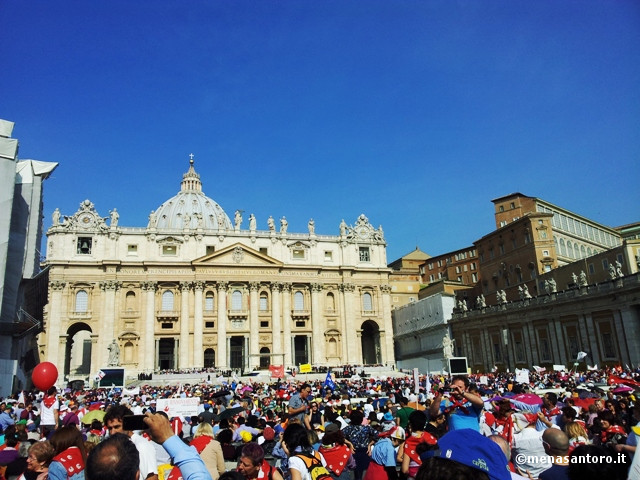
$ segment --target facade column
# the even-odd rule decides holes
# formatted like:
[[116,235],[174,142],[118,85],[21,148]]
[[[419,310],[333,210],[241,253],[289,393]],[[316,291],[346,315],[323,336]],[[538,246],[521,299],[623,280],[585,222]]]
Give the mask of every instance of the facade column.
[[179,362],[177,368],[187,368],[190,366],[189,357],[189,295],[191,288],[191,283],[186,281],[180,282],[181,296],[180,328]]
[[[618,350],[620,355],[620,360],[621,364],[631,365],[631,362],[628,348],[627,347],[627,342],[625,336],[625,330],[624,325],[622,321],[622,316],[620,310],[612,310],[614,332],[618,346]],[[626,338],[632,338],[631,336]]]
[[204,282],[200,281],[194,282],[194,317],[193,340],[193,360],[192,367],[199,368],[204,368],[203,337],[203,298]]
[[260,359],[259,354],[259,335],[258,298],[259,282],[249,282],[249,289],[250,293],[249,302],[249,314],[250,334],[248,340],[248,351],[249,355],[248,362],[248,367],[251,372],[255,366],[259,366]]
[[282,283],[283,317],[283,328],[284,350],[284,362],[285,368],[293,365],[292,361],[292,349],[291,326],[291,283]]
[[[341,287],[344,294],[344,309],[345,327],[343,333],[345,340],[347,356],[346,361],[347,364],[362,364],[362,356],[360,352],[361,348],[361,329],[356,325],[354,299],[355,285],[351,284],[342,284]],[[351,334],[355,332],[360,332],[356,335]]]
[[227,336],[226,332],[227,320],[227,312],[226,308],[227,300],[227,282],[217,282],[218,319],[217,340],[216,362],[219,369],[228,370],[227,349]]
[[316,366],[325,365],[326,361],[325,348],[325,340],[323,332],[322,319],[320,303],[320,293],[323,289],[323,285],[315,283],[311,285],[311,315],[312,337],[312,349],[311,356],[313,365]]
[[159,344],[160,340],[159,339],[155,339],[155,356],[154,354],[155,360],[155,365],[159,370],[159,349],[160,351]]
[[63,301],[62,292],[66,284],[65,282],[53,281],[49,283],[49,289],[51,293],[50,308],[48,317],[46,346],[47,344],[47,360],[55,365],[62,372],[64,365],[64,349],[63,352],[63,360],[60,364],[60,347],[59,338],[61,334],[62,312],[62,307]]
[[99,357],[100,366],[104,366],[108,365],[108,352],[107,347],[113,340],[117,340],[117,335],[114,330],[115,318],[115,292],[120,286],[119,282],[110,280],[101,282],[100,287],[104,293],[104,304],[102,318],[102,332],[99,344]]
[[[600,353],[600,346],[597,334],[596,326],[591,313],[585,313],[583,318],[584,322],[585,329],[587,333],[589,351],[588,352],[592,358],[594,365],[601,364]],[[593,332],[590,334],[587,332]]]
[[395,365],[395,353],[393,335],[393,325],[391,309],[391,285],[381,285],[382,301],[382,306],[383,322],[385,333],[385,339],[383,363],[386,365],[390,364]]
[[146,373],[152,373],[158,365],[157,360],[157,351],[155,335],[155,294],[157,286],[155,282],[148,281],[142,283],[141,287],[146,293],[145,317],[143,343],[143,359],[140,364]]
[[348,337],[346,325],[345,297],[343,285],[339,285],[338,290],[338,297],[336,300],[336,308],[339,315],[338,320],[338,328],[340,332],[340,352],[339,352],[341,363],[346,364],[348,363],[347,358],[348,358],[347,351],[347,337]]
[[[282,338],[281,333],[281,297],[280,293],[282,286],[280,283],[273,283],[271,286],[271,309],[272,343],[271,353],[279,354],[283,352]],[[280,364],[284,365],[284,358],[281,356],[277,357],[271,357],[276,359],[276,364]]]
[[629,355],[628,365],[637,365],[640,361],[640,321],[637,310],[635,311],[626,306],[619,311],[622,331],[618,333],[619,337],[621,334],[625,339],[627,351]]

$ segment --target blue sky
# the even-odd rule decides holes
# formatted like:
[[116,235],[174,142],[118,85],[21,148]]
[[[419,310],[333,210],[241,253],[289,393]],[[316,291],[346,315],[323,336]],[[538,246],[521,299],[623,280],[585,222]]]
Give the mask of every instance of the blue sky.
[[82,200],[89,198],[104,217],[116,206],[123,226],[145,226],[149,212],[176,193],[192,152],[206,192],[232,216],[236,208],[255,215],[262,230],[269,215],[288,217],[290,232],[305,232],[308,219],[314,217],[318,234],[337,234],[341,218],[352,224],[360,213],[384,228],[390,262],[418,246],[432,256],[465,247],[494,228],[492,199],[516,191],[541,198],[612,227],[640,220],[638,184],[640,149],[640,3],[633,1],[511,1],[375,1],[256,1],[95,1],[5,0],[0,3],[0,28],[3,40],[0,117],[17,123],[12,136],[20,140],[20,157],[60,163],[45,187],[45,227],[50,225],[51,212],[58,206],[65,215],[73,214]]

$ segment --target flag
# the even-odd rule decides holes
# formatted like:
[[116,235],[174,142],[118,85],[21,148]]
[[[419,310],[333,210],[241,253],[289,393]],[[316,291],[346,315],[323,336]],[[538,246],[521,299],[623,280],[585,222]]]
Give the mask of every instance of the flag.
[[640,382],[627,378],[625,378],[613,375],[610,375],[607,383],[610,385],[614,383],[618,385],[625,385],[630,386],[636,388],[640,388]]
[[312,368],[311,369],[311,364],[307,364],[300,364],[299,368],[299,372],[302,373],[310,373]]
[[492,372],[496,372],[498,369],[498,368],[495,364],[493,368],[492,367]]
[[324,382],[324,386],[334,391],[336,387],[335,383],[332,378],[331,373],[331,371],[328,371]]
[[18,398],[17,403],[25,405],[26,402],[25,401],[24,391],[22,390]]
[[97,378],[100,380],[104,378],[106,374],[101,370],[100,370],[97,375]]
[[579,362],[586,357],[587,357],[588,354],[585,352],[581,352],[583,351],[579,352],[578,352],[577,356],[576,361]]
[[596,364],[593,366],[591,366],[587,365],[587,370],[592,371],[598,370],[598,365]]
[[282,365],[270,365],[269,368],[271,374],[271,378],[284,378],[284,366]]
[[546,371],[546,368],[541,367],[536,365],[533,365],[533,369],[537,372],[535,373],[542,373]]

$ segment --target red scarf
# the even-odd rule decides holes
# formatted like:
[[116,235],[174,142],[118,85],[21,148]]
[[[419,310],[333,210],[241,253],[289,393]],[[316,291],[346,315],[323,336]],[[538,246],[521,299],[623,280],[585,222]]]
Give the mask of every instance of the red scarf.
[[559,407],[555,407],[550,410],[548,410],[542,406],[541,411],[549,421],[552,417],[556,416],[561,413],[561,411]]
[[422,463],[420,457],[416,450],[417,446],[422,443],[426,443],[430,445],[437,445],[437,440],[434,436],[427,432],[421,432],[417,435],[413,434],[406,439],[404,448],[404,452],[415,462],[419,465],[423,464]]
[[47,408],[51,408],[54,404],[56,401],[56,397],[54,396],[48,396],[48,395],[43,398],[42,402]]
[[199,454],[200,454],[213,439],[213,438],[207,435],[202,435],[200,436],[195,438],[190,442],[190,446],[194,446]]
[[328,469],[337,476],[340,476],[343,471],[346,467],[350,456],[350,449],[345,445],[325,446],[323,445],[318,449],[325,459]]
[[53,461],[57,461],[62,464],[65,469],[67,473],[67,477],[70,477],[83,471],[85,467],[84,461],[81,453],[78,447],[73,446],[67,449],[53,458]]
[[449,414],[453,411],[459,408],[466,416],[469,412],[469,411],[467,407],[457,399],[453,396],[450,400],[454,401],[453,402],[450,406],[445,408],[444,412],[445,414]]

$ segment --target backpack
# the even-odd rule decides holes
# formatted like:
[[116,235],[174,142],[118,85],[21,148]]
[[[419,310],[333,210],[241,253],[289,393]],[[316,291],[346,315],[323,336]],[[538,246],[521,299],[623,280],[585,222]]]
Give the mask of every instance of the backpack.
[[302,459],[306,466],[308,470],[311,480],[332,480],[333,478],[328,470],[317,457],[306,454],[299,454],[295,455]]

